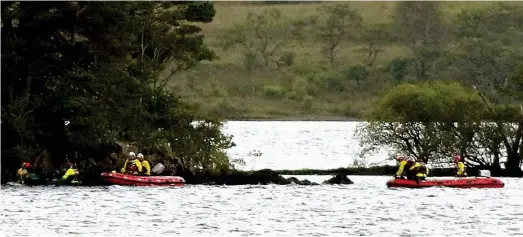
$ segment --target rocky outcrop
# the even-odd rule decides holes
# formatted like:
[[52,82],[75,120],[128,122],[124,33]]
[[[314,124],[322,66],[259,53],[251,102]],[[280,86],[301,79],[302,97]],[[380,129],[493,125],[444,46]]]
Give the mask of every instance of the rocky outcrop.
[[193,175],[189,174],[185,175],[182,175],[186,181],[187,184],[196,184],[219,185],[257,185],[259,184],[264,185],[268,184],[287,185],[291,184],[304,185],[319,185],[316,183],[314,183],[307,180],[299,180],[293,177],[287,179],[282,176],[276,172],[267,168],[262,170],[254,171],[231,171],[230,173],[222,174],[205,174]]
[[350,180],[347,176],[348,175],[343,174],[339,174],[323,182],[323,184],[353,184],[353,181]]
[[[286,178],[284,177],[276,171],[268,169],[262,169],[264,170],[252,171],[240,171],[236,170],[225,173],[215,174],[201,173],[197,174],[180,172],[179,174],[174,174],[181,176],[186,180],[186,184],[215,185],[265,185],[269,184],[286,185],[318,185],[320,184],[306,180],[301,180],[295,177]],[[100,175],[102,172],[106,172],[107,170],[96,168],[91,168],[80,172],[81,182],[83,184],[75,184],[78,185],[90,186],[95,185],[106,185]],[[351,184],[353,183],[345,174],[340,174],[322,183],[325,184]],[[43,175],[41,180],[35,180],[31,185],[50,185],[55,184],[52,177],[47,175]],[[164,175],[173,175],[167,173]]]
[[291,177],[286,180],[290,181],[290,184],[307,185],[319,185],[318,183],[312,182],[306,179],[302,180],[298,180],[298,179],[294,177]]

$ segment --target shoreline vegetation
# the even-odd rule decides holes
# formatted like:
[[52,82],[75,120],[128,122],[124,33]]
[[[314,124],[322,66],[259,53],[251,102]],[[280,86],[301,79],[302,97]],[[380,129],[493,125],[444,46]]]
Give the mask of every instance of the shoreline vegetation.
[[[264,185],[268,184],[285,185],[293,184],[302,185],[319,185],[306,179],[300,181],[297,176],[315,176],[313,175],[332,176],[322,184],[352,184],[351,176],[387,176],[392,178],[397,170],[397,166],[392,166],[384,165],[386,166],[340,168],[326,169],[308,169],[286,170],[274,170],[268,169],[244,171],[239,170],[235,170],[228,173],[220,174],[188,174],[183,176],[186,180],[186,184],[195,185]],[[90,171],[83,177],[82,182],[84,186],[93,186],[106,185],[98,175],[100,171]],[[455,168],[432,168],[428,178],[449,177],[453,177]],[[470,177],[474,177],[480,168],[467,169]],[[346,183],[340,183],[339,178],[342,177],[346,180]],[[2,178],[2,185],[10,182]],[[287,178],[282,176],[292,176]],[[507,177],[503,175],[498,177]]]
[[[162,158],[166,166],[181,165],[184,178],[198,182],[209,181],[227,183],[281,179],[277,171],[241,172],[234,167],[242,161],[228,156],[225,151],[235,145],[231,136],[222,132],[223,120],[269,121],[369,121],[357,127],[356,136],[365,155],[390,146],[394,154],[407,155],[437,167],[455,155],[460,155],[469,169],[483,168],[491,170],[494,176],[523,177],[523,24],[523,5],[519,2],[306,2],[33,2],[15,1],[2,4],[2,138],[1,164],[2,181],[13,178],[23,162],[28,162],[45,173],[53,173],[69,162],[78,166],[86,182],[98,182],[102,162],[112,169],[119,167],[108,158],[116,153],[123,161],[130,150],[146,154],[152,164]],[[388,168],[371,168],[365,170],[345,172],[389,172]],[[294,173],[312,171],[280,171]],[[351,183],[340,178],[335,180]]]
[[[192,104],[196,105],[201,116],[216,116],[229,120],[245,117],[250,118],[286,119],[318,117],[335,120],[339,116],[365,120],[378,99],[398,84],[432,80],[451,80],[466,83],[479,80],[485,88],[495,89],[497,77],[503,77],[508,74],[502,62],[496,60],[504,57],[498,47],[502,45],[510,52],[519,52],[516,38],[521,36],[508,33],[496,25],[507,24],[507,29],[518,21],[511,16],[517,15],[523,5],[517,2],[433,2],[402,5],[398,2],[260,2],[214,2],[216,13],[212,22],[197,25],[203,30],[205,44],[220,57],[210,61],[205,61],[191,69],[179,73],[177,79],[169,82],[167,86]],[[500,101],[506,99],[501,91],[487,90],[488,94]],[[473,30],[497,31],[497,36],[479,35]],[[474,17],[482,19],[483,24],[475,28]],[[424,31],[413,22],[427,25]],[[504,16],[497,14],[506,10],[511,12]],[[481,52],[489,52],[485,59]],[[424,39],[420,36],[429,36],[431,40]],[[496,12],[491,16],[484,12]],[[417,40],[420,44],[410,45]],[[483,40],[474,43],[475,38]]]

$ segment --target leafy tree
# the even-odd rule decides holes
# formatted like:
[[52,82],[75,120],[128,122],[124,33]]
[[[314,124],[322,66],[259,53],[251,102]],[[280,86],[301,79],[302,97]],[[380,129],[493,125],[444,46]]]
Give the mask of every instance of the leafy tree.
[[397,58],[398,59],[393,59],[389,66],[390,68],[390,72],[393,79],[396,83],[402,83],[405,78],[410,60],[409,59]]
[[398,2],[394,17],[395,31],[397,40],[410,48],[414,55],[415,62],[416,78],[419,80],[427,80],[429,75],[429,71],[432,67],[436,59],[444,53],[446,27],[441,18],[438,8],[440,2],[418,1],[406,1],[404,2]]
[[218,132],[221,125],[219,121],[209,120],[206,126],[195,126],[192,121],[200,119],[194,114],[194,110],[173,94],[162,87],[166,80],[157,83],[162,70],[172,63],[178,66],[174,70],[189,68],[199,61],[212,59],[213,53],[203,44],[200,29],[186,22],[210,22],[215,13],[212,3],[164,2],[8,2],[2,5],[2,134],[11,138],[2,140],[2,168],[16,169],[20,164],[19,160],[31,160],[33,156],[43,150],[48,150],[56,166],[67,157],[74,162],[81,162],[90,158],[101,159],[108,155],[102,148],[117,141],[130,141],[147,150],[159,143],[170,143],[173,150],[181,157],[188,168],[200,165],[209,168],[227,168],[228,160],[222,151],[232,145],[229,138]]
[[368,73],[369,74],[367,70],[364,66],[352,66],[344,70],[344,74],[350,79],[356,81],[356,82],[359,87],[360,82],[364,80],[368,77]]
[[[434,157],[438,156],[440,150],[438,146],[441,142],[441,136],[438,136],[438,126],[434,122],[444,122],[448,119],[449,122],[455,122],[458,117],[454,117],[451,111],[444,111],[448,108],[447,104],[452,102],[441,95],[429,86],[419,86],[408,84],[396,86],[393,90],[383,97],[381,101],[374,110],[369,125],[359,132],[366,131],[362,134],[364,141],[369,142],[370,146],[393,144],[394,148],[402,152],[407,152],[417,157],[428,161],[429,157]],[[476,99],[482,105],[480,99]],[[441,87],[444,85],[436,85]]]
[[321,52],[328,60],[331,66],[334,67],[336,62],[336,54],[341,43],[349,39],[355,39],[362,24],[362,17],[354,10],[352,10],[348,4],[337,4],[335,5],[324,5],[319,8],[319,14],[317,17],[318,26],[319,28],[318,37],[324,45]]
[[455,75],[465,82],[488,88],[491,90],[504,90],[516,86],[517,82],[509,80],[517,73],[515,69],[520,66],[523,55],[523,25],[523,7],[500,3],[489,9],[472,9],[461,12],[453,23],[455,30],[455,36],[457,40],[448,61],[448,65],[451,70],[453,69]]
[[382,98],[379,104],[375,107],[369,123],[359,127],[357,133],[365,152],[371,152],[382,146],[390,147],[396,151],[403,152],[433,164],[441,164],[448,163],[450,155],[459,154],[463,156],[468,165],[491,167],[495,170],[499,170],[500,158],[506,158],[506,170],[508,175],[520,175],[521,152],[519,151],[522,137],[523,121],[513,106],[497,106],[490,108],[474,90],[464,88],[457,83],[449,83],[436,82],[436,83],[416,85],[406,84],[397,86]]
[[368,66],[373,66],[379,54],[383,52],[385,46],[396,41],[390,25],[384,24],[370,24],[368,25],[364,25],[360,31],[358,38],[356,40],[367,45],[359,49],[367,53],[364,63]]
[[[162,87],[177,73],[190,68],[200,61],[205,60],[211,60],[215,58],[215,53],[203,44],[203,36],[199,27],[189,24],[192,22],[202,22],[206,23],[211,21],[215,14],[214,6],[209,2],[194,2],[186,4],[182,4],[174,2],[168,3],[160,2],[138,4],[131,10],[135,12],[131,17],[131,33],[133,36],[133,48],[132,59],[129,69],[137,76],[143,77],[154,85]],[[165,71],[168,66],[169,70]]]
[[286,45],[302,36],[302,29],[305,25],[305,21],[287,21],[278,9],[269,9],[258,14],[251,12],[248,13],[245,24],[237,24],[225,32],[222,36],[223,41],[222,46],[226,49],[238,46],[242,47],[248,55],[256,54],[262,59],[264,67],[269,67],[272,63],[276,63],[278,57]]

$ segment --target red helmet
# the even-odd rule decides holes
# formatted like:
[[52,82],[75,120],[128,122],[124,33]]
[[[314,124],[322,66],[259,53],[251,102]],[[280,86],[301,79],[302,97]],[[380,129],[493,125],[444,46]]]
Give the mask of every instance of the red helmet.
[[67,162],[67,166],[70,167],[74,166],[73,165],[71,162]]
[[22,166],[23,168],[27,168],[26,169],[31,167],[30,163],[28,162],[24,162]]
[[396,155],[395,160],[400,161],[406,160],[406,157],[402,156],[397,156]]
[[455,163],[456,162],[460,162],[461,160],[461,156],[459,155],[455,155],[454,158]]

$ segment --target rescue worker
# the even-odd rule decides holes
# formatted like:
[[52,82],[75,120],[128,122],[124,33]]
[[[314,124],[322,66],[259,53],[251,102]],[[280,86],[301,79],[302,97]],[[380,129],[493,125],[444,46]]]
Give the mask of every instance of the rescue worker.
[[75,183],[78,181],[73,180],[79,176],[79,172],[78,171],[71,162],[67,162],[67,167],[68,167],[65,173],[62,177],[62,181],[64,182],[68,182]]
[[399,162],[399,167],[397,171],[395,176],[398,178],[399,177],[403,177],[404,175],[402,174],[406,173],[407,179],[412,179],[412,176],[409,171],[410,171],[410,169],[415,163],[413,159],[402,156],[398,156],[394,159]]
[[124,165],[121,170],[121,173],[131,174],[134,175],[138,175],[140,171],[141,173],[142,167],[141,162],[136,159],[136,156],[134,152],[130,152],[129,154],[129,158],[125,161]]
[[17,173],[18,179],[18,183],[24,184],[26,179],[28,175],[28,171],[31,167],[30,163],[28,162],[23,162],[21,167],[18,169]]
[[428,167],[426,165],[423,161],[419,160],[414,163],[414,165],[408,170],[413,174],[416,181],[418,182],[421,180],[425,180],[428,175],[429,171]]
[[463,163],[460,155],[456,155],[455,157],[454,155],[454,162],[456,166],[456,176],[459,177],[466,177],[467,175],[467,173],[465,171],[465,167],[464,163]]
[[144,155],[141,153],[140,152],[137,156],[138,159],[141,164],[141,168],[143,168],[144,169],[139,169],[139,172],[142,174],[149,176],[151,172],[151,170],[150,165],[148,161],[144,159]]

